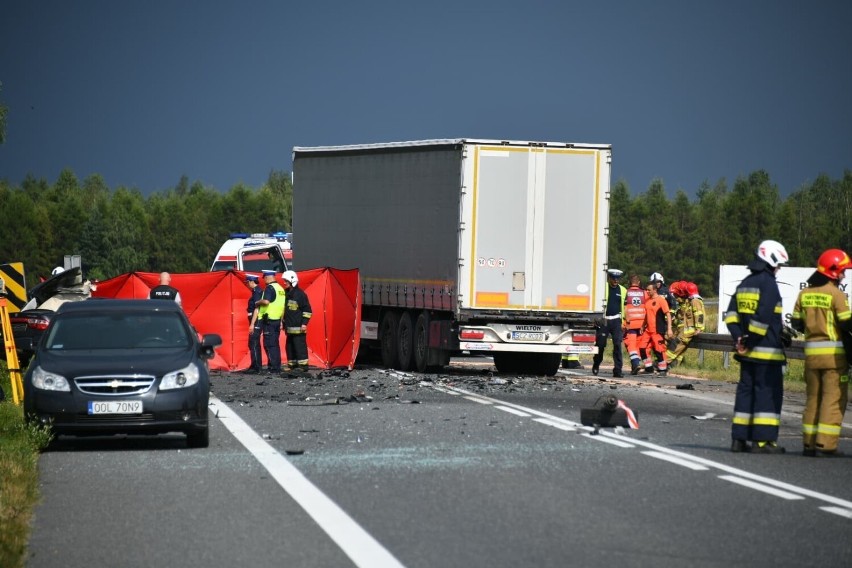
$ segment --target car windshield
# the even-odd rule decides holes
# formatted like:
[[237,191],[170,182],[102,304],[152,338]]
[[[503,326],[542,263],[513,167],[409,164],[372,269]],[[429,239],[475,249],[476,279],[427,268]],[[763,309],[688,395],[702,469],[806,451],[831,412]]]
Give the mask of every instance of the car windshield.
[[190,343],[189,332],[177,313],[149,311],[136,313],[87,313],[75,314],[57,318],[46,340],[46,349],[66,351],[98,349],[169,348],[187,348]]

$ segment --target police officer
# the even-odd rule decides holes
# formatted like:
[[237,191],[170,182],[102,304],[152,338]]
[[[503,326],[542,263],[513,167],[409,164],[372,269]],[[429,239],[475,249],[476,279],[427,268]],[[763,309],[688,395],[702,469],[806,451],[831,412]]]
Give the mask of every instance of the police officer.
[[276,281],[276,272],[272,270],[263,270],[265,286],[261,299],[256,302],[258,309],[258,317],[260,318],[263,332],[263,346],[267,356],[268,366],[268,371],[277,373],[281,371],[280,335],[281,327],[281,319],[283,315],[286,301],[284,288]]
[[257,303],[262,297],[263,292],[259,285],[259,280],[258,276],[248,274],[245,279],[248,286],[251,291],[247,306],[247,315],[249,322],[248,346],[250,355],[250,368],[245,372],[253,374],[258,373],[262,371],[261,344],[262,330],[258,314],[258,308]]
[[757,248],[754,259],[747,265],[751,273],[738,286],[724,315],[724,321],[734,341],[735,357],[740,363],[740,377],[735,396],[731,451],[777,454],[784,453],[784,448],[777,445],[783,393],[783,366],[787,363],[782,343],[782,299],[776,280],[776,274],[789,258],[783,245],[773,240],[764,240]]
[[791,326],[805,334],[805,364],[806,402],[803,414],[803,456],[836,456],[839,437],[847,404],[850,356],[846,351],[843,340],[852,330],[852,314],[846,294],[841,291],[838,285],[846,269],[852,267],[852,261],[845,251],[830,248],[819,257],[816,271],[808,280],[808,286],[799,293],[791,318]]
[[592,373],[597,376],[603,357],[603,353],[606,347],[608,337],[612,336],[613,348],[613,377],[622,378],[623,355],[622,350],[624,314],[624,306],[626,295],[626,288],[619,283],[624,273],[618,269],[607,269],[607,284],[605,291],[604,321],[598,324],[596,335],[596,344],[598,351],[593,357]]
[[182,305],[182,301],[178,290],[170,285],[171,277],[168,272],[162,272],[160,275],[160,284],[150,290],[149,299],[174,300],[178,305]]
[[286,298],[286,304],[284,314],[284,323],[287,336],[286,343],[286,352],[289,370],[308,371],[307,327],[312,315],[311,307],[306,293],[298,287],[298,275],[293,270],[288,270],[281,276],[284,282]]

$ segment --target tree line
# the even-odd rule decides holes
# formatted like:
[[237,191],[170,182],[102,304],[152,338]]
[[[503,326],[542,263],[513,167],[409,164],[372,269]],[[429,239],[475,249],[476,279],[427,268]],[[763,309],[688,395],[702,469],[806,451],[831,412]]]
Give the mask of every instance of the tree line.
[[[89,175],[81,183],[72,171],[65,169],[54,183],[28,176],[19,186],[0,179],[0,263],[24,261],[29,287],[63,261],[64,255],[81,255],[84,274],[91,278],[104,279],[128,272],[202,272],[208,270],[216,253],[230,232],[292,231],[292,186],[288,172],[272,170],[262,187],[235,185],[225,193],[182,177],[175,187],[145,196],[137,189],[120,186],[112,191],[98,174]],[[852,252],[852,170],[837,180],[821,175],[784,199],[766,171],[760,170],[738,178],[730,189],[724,178],[712,186],[704,182],[692,199],[681,189],[670,200],[662,180],[653,180],[647,190],[634,196],[624,180],[617,181],[610,190],[609,266],[640,275],[644,281],[653,272],[661,272],[668,282],[681,279],[696,282],[706,296],[715,297],[721,264],[747,264],[760,240],[778,239],[789,251],[792,266],[812,266],[823,249],[836,247]],[[298,233],[293,247],[298,264]]]

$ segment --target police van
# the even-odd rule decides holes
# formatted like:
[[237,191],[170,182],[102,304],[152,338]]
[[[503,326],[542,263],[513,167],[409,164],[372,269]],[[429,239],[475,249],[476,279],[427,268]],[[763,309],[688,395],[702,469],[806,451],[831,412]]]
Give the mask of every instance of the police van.
[[259,273],[263,270],[274,270],[278,272],[293,270],[292,262],[293,256],[292,241],[293,233],[279,232],[268,233],[231,233],[229,238],[222,246],[216,256],[210,271],[218,271],[237,270],[255,273]]

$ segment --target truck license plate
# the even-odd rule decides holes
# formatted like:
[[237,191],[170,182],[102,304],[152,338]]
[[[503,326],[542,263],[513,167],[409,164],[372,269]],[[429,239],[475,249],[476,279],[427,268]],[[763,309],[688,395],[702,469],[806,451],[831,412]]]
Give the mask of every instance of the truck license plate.
[[535,332],[513,331],[512,334],[512,339],[518,341],[544,341],[544,334],[541,332]]
[[142,414],[142,401],[138,400],[132,401],[125,401],[118,400],[114,401],[88,401],[88,415],[111,414]]

